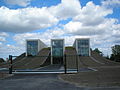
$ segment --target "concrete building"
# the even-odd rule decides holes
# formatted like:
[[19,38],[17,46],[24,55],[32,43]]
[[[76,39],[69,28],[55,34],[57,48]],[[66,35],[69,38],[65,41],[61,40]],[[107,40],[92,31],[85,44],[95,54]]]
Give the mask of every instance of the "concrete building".
[[27,40],[26,41],[26,56],[32,55],[33,56],[37,55],[40,50],[46,47],[47,47],[41,40],[37,39],[29,39]]
[[79,38],[75,39],[75,41],[73,45],[73,48],[74,46],[76,50],[78,55],[83,56],[90,56],[91,52],[90,54],[90,39],[88,38]]
[[63,60],[64,50],[64,39],[51,39],[51,57],[52,55],[51,60],[51,64],[63,64]]

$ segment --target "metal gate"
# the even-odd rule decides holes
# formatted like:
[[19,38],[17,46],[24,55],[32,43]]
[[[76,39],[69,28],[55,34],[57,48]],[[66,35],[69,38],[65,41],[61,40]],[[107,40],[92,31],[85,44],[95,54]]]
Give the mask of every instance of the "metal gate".
[[50,56],[26,56],[21,59],[19,56],[15,56],[9,55],[10,64],[9,65],[9,73],[12,74],[12,73],[15,74],[36,74],[40,73],[38,74],[43,73],[66,73],[64,74],[71,73],[77,73],[78,71],[78,60],[77,55],[64,55],[63,58],[63,63],[61,64],[62,63],[58,64],[51,64],[51,57],[53,56],[48,55]]

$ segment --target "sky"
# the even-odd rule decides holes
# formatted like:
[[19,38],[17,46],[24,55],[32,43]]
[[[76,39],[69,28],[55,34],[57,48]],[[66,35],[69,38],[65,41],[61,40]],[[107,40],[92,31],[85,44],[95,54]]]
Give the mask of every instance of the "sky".
[[65,45],[68,46],[72,46],[74,42],[75,38],[90,38],[90,44],[92,49],[97,48],[98,48],[102,51],[104,55],[110,55],[111,53],[111,48],[113,45],[120,44],[120,0],[0,0],[0,58],[6,58],[10,55],[19,55],[25,52],[25,40],[28,39],[39,39],[45,43],[46,45],[50,46],[50,40],[56,38],[54,39],[59,39],[64,38],[65,40]]

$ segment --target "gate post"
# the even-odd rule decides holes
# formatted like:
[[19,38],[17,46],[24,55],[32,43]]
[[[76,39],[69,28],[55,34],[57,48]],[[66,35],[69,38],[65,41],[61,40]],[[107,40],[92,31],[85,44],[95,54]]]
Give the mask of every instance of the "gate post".
[[10,64],[9,65],[9,74],[12,74],[12,55],[9,55]]
[[64,61],[65,63],[64,64],[65,74],[67,74],[67,70],[66,59],[66,53],[64,56]]
[[79,69],[78,64],[78,56],[76,54],[76,65],[77,71],[78,73],[78,67]]

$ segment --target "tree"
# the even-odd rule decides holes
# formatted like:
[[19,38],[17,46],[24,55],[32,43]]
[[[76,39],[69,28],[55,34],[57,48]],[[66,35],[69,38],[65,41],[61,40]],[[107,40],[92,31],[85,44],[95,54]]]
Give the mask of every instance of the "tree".
[[120,45],[116,45],[112,47],[112,54],[115,55],[120,55]]
[[110,60],[114,60],[114,55],[112,54],[111,53]]
[[104,57],[107,59],[109,59],[109,55],[108,55]]
[[110,57],[111,60],[120,61],[120,45],[116,45],[112,47],[111,46],[112,50],[111,59]]
[[103,53],[97,48],[96,47],[93,51],[97,52],[99,55],[103,56]]
[[0,63],[5,62],[3,58],[0,58]]

